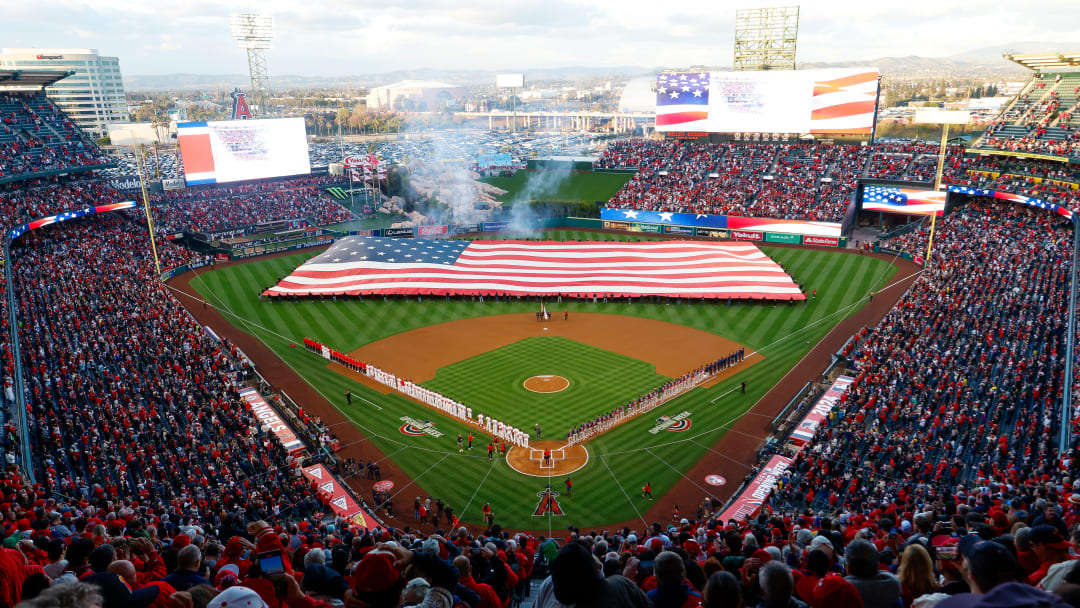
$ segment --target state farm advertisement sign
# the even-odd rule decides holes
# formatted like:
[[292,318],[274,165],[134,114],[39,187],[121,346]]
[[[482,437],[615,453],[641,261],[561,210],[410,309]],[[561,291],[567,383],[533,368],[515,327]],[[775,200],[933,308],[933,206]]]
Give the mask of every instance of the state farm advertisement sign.
[[803,244],[814,245],[828,246],[835,247],[840,243],[838,238],[827,237],[811,236],[803,236]]
[[752,231],[732,230],[730,231],[731,239],[750,240],[758,241],[763,239],[763,232]]

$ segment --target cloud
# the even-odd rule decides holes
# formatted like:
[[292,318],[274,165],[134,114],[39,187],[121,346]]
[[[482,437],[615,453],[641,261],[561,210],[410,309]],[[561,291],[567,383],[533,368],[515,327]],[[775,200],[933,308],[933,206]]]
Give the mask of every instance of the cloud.
[[[270,73],[279,74],[341,75],[426,67],[441,69],[527,69],[565,65],[646,66],[730,65],[732,56],[735,11],[732,5],[705,2],[657,3],[653,0],[552,0],[542,3],[519,3],[502,0],[402,0],[393,4],[380,0],[265,0],[233,8],[205,0],[182,2],[158,0],[38,0],[5,5],[5,23],[19,25],[4,32],[4,46],[61,47],[74,44],[96,48],[106,55],[119,56],[124,73],[145,74],[182,72],[212,74],[246,72],[246,58],[228,34],[229,12],[257,12],[274,16],[277,32],[270,58]],[[902,5],[851,0],[804,0],[800,9],[799,61],[867,61],[882,56],[944,56],[994,44],[986,32],[1013,40],[1071,40],[1080,11],[1074,0],[1042,0],[1039,11],[1056,19],[1032,19],[1023,3],[991,3],[972,10],[969,0],[947,0]],[[750,8],[775,5],[771,0],[741,0],[740,7]]]

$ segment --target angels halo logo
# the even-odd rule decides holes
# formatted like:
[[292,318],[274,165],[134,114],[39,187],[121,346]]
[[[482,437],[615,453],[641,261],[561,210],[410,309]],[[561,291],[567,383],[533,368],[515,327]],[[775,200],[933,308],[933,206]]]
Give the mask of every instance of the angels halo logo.
[[555,516],[561,516],[565,514],[556,498],[559,494],[551,490],[550,485],[536,495],[540,498],[539,502],[532,516],[541,516],[549,514]]

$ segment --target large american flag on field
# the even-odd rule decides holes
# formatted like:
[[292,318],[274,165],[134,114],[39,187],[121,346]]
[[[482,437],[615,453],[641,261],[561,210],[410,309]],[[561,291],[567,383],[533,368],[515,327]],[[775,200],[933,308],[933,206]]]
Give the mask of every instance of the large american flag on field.
[[658,75],[656,89],[657,94],[656,115],[656,124],[660,126],[674,125],[708,119],[710,77],[709,73],[671,73]]
[[324,253],[301,265],[263,295],[405,294],[442,295],[559,295],[577,297],[633,296],[650,295],[699,298],[753,298],[802,301],[805,297],[787,273],[753,244],[740,242],[670,241],[637,242],[487,241],[418,240],[355,236],[340,239]]

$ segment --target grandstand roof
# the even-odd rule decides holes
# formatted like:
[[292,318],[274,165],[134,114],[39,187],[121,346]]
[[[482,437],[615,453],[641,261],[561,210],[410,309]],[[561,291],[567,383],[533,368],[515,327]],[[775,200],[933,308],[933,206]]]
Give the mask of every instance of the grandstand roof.
[[1080,51],[1070,53],[1013,54],[1004,54],[1003,57],[1024,67],[1039,72],[1072,69],[1080,69]]
[[1,69],[0,74],[0,89],[11,90],[17,89],[24,90],[32,89],[36,90],[54,83],[75,73],[73,70],[19,70]]

